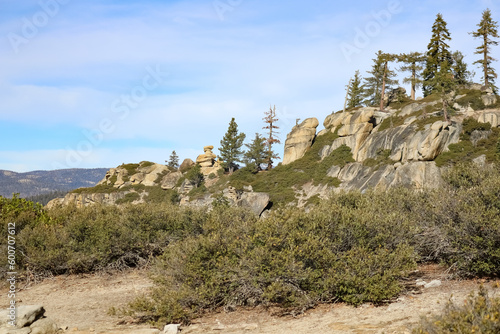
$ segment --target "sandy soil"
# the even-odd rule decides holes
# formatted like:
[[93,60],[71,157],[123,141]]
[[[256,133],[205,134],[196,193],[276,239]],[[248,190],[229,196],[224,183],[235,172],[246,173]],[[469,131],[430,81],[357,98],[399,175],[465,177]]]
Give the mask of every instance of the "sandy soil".
[[[450,298],[461,303],[472,290],[476,290],[482,282],[488,287],[498,286],[500,282],[463,281],[447,280],[444,274],[435,267],[421,268],[419,278],[428,282],[434,279],[442,280],[442,286],[424,289],[403,295],[396,301],[388,305],[376,307],[369,304],[356,308],[342,304],[322,305],[297,317],[272,315],[272,311],[260,308],[214,313],[195,320],[191,326],[181,327],[182,334],[209,333],[232,334],[246,333],[251,334],[266,334],[347,333],[410,333],[409,328],[418,321],[422,315],[440,311]],[[46,310],[46,315],[54,320],[69,333],[79,334],[96,333],[120,334],[129,333],[138,333],[149,326],[132,324],[128,319],[109,315],[108,310],[112,307],[122,307],[152,286],[145,271],[134,270],[111,275],[59,276],[22,289],[22,283],[18,295],[18,303],[29,305],[43,305]],[[7,307],[7,298],[1,298],[0,307]],[[494,294],[500,295],[500,289],[491,288]],[[2,296],[6,296],[6,289],[1,289]]]

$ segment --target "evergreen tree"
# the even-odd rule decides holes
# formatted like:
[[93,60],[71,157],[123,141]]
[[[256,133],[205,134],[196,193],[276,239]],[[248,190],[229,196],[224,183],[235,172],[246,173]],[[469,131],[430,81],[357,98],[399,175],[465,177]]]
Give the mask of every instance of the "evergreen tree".
[[238,127],[235,121],[235,118],[232,118],[227,131],[223,138],[220,142],[221,146],[219,149],[220,155],[222,162],[222,166],[232,174],[235,169],[238,168],[237,162],[242,162],[241,159],[243,153],[242,148],[245,137],[244,133],[238,133]]
[[348,98],[348,108],[354,108],[360,106],[362,103],[363,86],[361,83],[361,79],[359,70],[355,72],[354,78],[351,83],[348,89],[349,89]]
[[446,62],[446,67],[451,71],[451,67],[453,64],[451,53],[449,50],[449,45],[445,42],[451,40],[450,34],[447,28],[447,24],[443,19],[442,14],[437,14],[437,17],[432,27],[432,37],[428,47],[426,63],[426,67],[423,73],[423,86],[424,96],[427,96],[440,89],[438,79],[438,73],[440,73],[439,77],[443,78],[442,68]]
[[444,116],[444,120],[449,123],[448,111],[452,98],[450,93],[456,89],[457,83],[453,75],[451,66],[446,59],[441,65],[440,71],[436,74],[435,79],[437,83],[435,88],[438,93],[439,91],[442,101],[442,105]]
[[204,176],[201,171],[201,167],[199,164],[195,164],[194,166],[189,169],[185,176],[188,181],[192,184],[193,184],[195,188],[199,187],[203,181],[204,180]]
[[256,132],[254,140],[249,144],[245,144],[248,150],[244,153],[244,161],[247,167],[251,169],[255,172],[262,170],[261,165],[265,163],[267,155],[266,148],[266,138],[262,137]]
[[452,55],[453,64],[452,69],[453,75],[457,85],[464,86],[470,83],[473,76],[472,72],[468,70],[467,64],[464,60],[464,55],[459,51],[455,51]]
[[278,129],[280,128],[274,124],[279,120],[276,117],[276,108],[274,105],[274,108],[270,108],[269,112],[265,112],[266,117],[262,118],[267,125],[262,128],[269,131],[266,141],[267,145],[265,162],[267,165],[267,170],[272,169],[273,159],[279,159],[278,154],[274,153],[272,149],[272,144],[279,144],[280,140],[274,136],[279,133],[274,130]]
[[491,65],[492,62],[497,60],[491,57],[491,47],[499,44],[492,38],[499,38],[498,33],[498,22],[492,20],[491,11],[488,9],[483,12],[481,23],[478,24],[478,30],[471,33],[474,38],[479,38],[482,40],[482,44],[476,48],[475,54],[483,55],[483,58],[476,61],[472,64],[478,64],[482,69],[483,74],[484,86],[492,88],[496,94],[496,89],[494,82],[497,77],[497,75],[494,69]]
[[397,83],[397,81],[392,79],[395,75],[394,71],[389,70],[388,65],[388,63],[395,60],[396,56],[392,54],[387,54],[385,53],[381,55],[381,59],[383,63],[383,68],[384,68],[383,72],[382,81],[381,95],[380,108],[381,111],[384,111],[384,102],[386,86],[389,86]]
[[167,165],[172,168],[177,169],[178,169],[179,165],[179,158],[175,151],[176,150],[173,150],[169,158]]
[[364,103],[368,106],[382,105],[384,100],[381,94],[385,94],[385,90],[390,88],[390,86],[398,82],[392,78],[395,76],[394,71],[390,70],[388,66],[389,61],[393,60],[393,55],[382,53],[382,51],[378,51],[374,60],[373,58],[374,63],[372,67],[372,70],[367,72],[372,76],[365,78],[365,85],[364,93],[365,99]]
[[398,70],[405,72],[410,72],[410,76],[403,79],[403,84],[411,84],[411,99],[415,101],[416,89],[421,87],[423,82],[421,73],[423,69],[423,63],[425,62],[425,58],[423,54],[419,52],[414,52],[407,54],[401,54],[398,60],[404,64]]

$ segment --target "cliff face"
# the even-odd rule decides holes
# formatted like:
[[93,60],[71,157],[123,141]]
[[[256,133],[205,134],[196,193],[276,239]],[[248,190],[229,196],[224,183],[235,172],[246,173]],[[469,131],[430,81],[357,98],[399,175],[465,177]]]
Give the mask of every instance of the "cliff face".
[[[463,119],[472,118],[481,123],[490,123],[491,127],[498,127],[500,123],[500,110],[492,109],[474,110],[469,106],[455,105],[456,109],[450,123],[444,122],[440,111],[441,101],[419,101],[408,104],[402,108],[388,108],[386,112],[381,112],[376,108],[365,107],[345,112],[332,113],[322,122],[325,128],[316,135],[314,142],[325,142],[319,138],[328,135],[334,138],[319,148],[320,159],[323,160],[332,155],[340,147],[344,145],[350,148],[355,162],[342,166],[332,165],[326,174],[341,181],[338,187],[315,186],[308,184],[299,189],[298,194],[299,205],[314,196],[326,197],[330,191],[354,190],[364,191],[369,188],[384,189],[401,186],[416,188],[434,188],[442,185],[441,170],[434,161],[441,154],[448,151],[449,144],[459,144]],[[285,148],[292,144],[307,149],[312,146],[305,141],[297,145],[297,138],[292,135],[300,132],[300,126],[296,126],[288,136]],[[290,164],[297,160],[297,154],[291,154],[285,149],[284,161]],[[455,98],[460,101],[463,96]],[[482,136],[488,137],[488,132]]]

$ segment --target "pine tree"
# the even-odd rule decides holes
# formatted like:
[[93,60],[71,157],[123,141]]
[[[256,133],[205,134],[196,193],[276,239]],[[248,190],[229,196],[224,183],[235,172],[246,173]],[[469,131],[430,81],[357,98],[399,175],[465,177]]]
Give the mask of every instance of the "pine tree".
[[186,174],[185,176],[188,181],[196,188],[200,186],[204,179],[204,176],[201,171],[201,167],[199,164],[195,164]]
[[219,149],[220,155],[222,162],[222,166],[232,174],[235,169],[238,168],[237,162],[242,162],[241,159],[243,153],[242,148],[245,137],[244,133],[238,133],[238,127],[235,121],[235,118],[232,118],[227,131],[223,138],[220,142],[221,146]]
[[169,158],[168,163],[167,165],[172,168],[174,169],[178,169],[179,165],[179,158],[175,151],[176,150],[173,150]]
[[423,63],[425,62],[425,58],[423,54],[419,52],[414,52],[407,54],[401,54],[398,60],[404,64],[398,70],[405,72],[411,72],[410,76],[403,79],[403,84],[411,84],[411,99],[415,101],[416,89],[421,87],[423,82],[421,73],[423,69]]
[[349,86],[348,101],[348,108],[354,108],[360,106],[362,103],[363,86],[361,83],[361,79],[359,70],[357,70],[351,83]]
[[472,72],[468,70],[467,64],[464,60],[464,55],[459,51],[455,51],[452,55],[453,64],[452,69],[453,75],[457,85],[462,86],[462,87],[470,83],[473,76]]
[[446,59],[441,65],[440,71],[436,74],[435,79],[437,83],[435,88],[438,93],[439,91],[442,101],[442,105],[444,116],[444,120],[449,123],[448,110],[451,103],[450,98],[450,93],[456,89],[457,83],[453,75],[451,66]]
[[383,63],[383,68],[384,68],[383,72],[382,81],[381,95],[380,108],[381,111],[384,111],[384,102],[386,86],[388,86],[397,83],[397,81],[392,79],[395,75],[394,71],[389,70],[388,66],[389,62],[396,60],[396,56],[392,54],[388,54],[384,53],[381,55],[381,59]]
[[482,39],[482,44],[476,48],[475,54],[483,55],[483,58],[474,62],[473,64],[478,64],[482,68],[484,84],[485,87],[491,87],[496,93],[496,89],[494,82],[497,77],[497,75],[494,69],[491,65],[492,62],[497,60],[491,57],[491,47],[499,44],[492,38],[499,38],[498,33],[498,22],[492,20],[491,11],[488,9],[483,12],[481,23],[478,24],[478,30],[471,33],[473,37]]
[[272,144],[279,144],[280,140],[274,136],[279,133],[274,130],[279,129],[279,127],[275,125],[278,120],[276,117],[276,108],[274,105],[274,108],[270,108],[269,112],[265,112],[266,117],[262,118],[267,125],[262,128],[269,131],[266,141],[267,145],[265,162],[267,165],[267,170],[272,169],[273,159],[279,159],[278,154],[274,153],[272,149]]
[[[449,50],[449,45],[445,42],[451,40],[450,34],[447,28],[447,24],[443,19],[442,14],[437,14],[437,17],[432,27],[432,35],[430,43],[428,45],[428,50],[426,54],[427,57],[426,62],[426,67],[423,74],[423,86],[424,96],[427,96],[438,90],[440,85],[437,79],[438,75],[441,71],[446,61],[446,67],[451,71],[451,67],[453,64],[451,53]],[[443,73],[441,73],[440,78],[442,78]]]
[[247,167],[251,169],[254,173],[262,170],[261,165],[265,163],[267,155],[266,152],[266,138],[262,137],[256,132],[254,140],[249,144],[245,144],[248,150],[244,153],[244,161]]
[[383,53],[382,51],[378,51],[374,60],[373,58],[374,63],[372,67],[372,70],[367,72],[372,76],[365,78],[365,99],[364,103],[368,106],[383,105],[383,94],[385,94],[385,90],[390,88],[390,86],[398,82],[392,78],[396,75],[393,71],[388,68],[388,63],[393,60],[393,55]]

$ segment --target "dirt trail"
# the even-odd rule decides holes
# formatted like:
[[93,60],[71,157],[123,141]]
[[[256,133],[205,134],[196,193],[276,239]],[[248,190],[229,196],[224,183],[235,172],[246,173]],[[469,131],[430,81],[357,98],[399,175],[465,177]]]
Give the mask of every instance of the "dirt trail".
[[[182,327],[182,334],[214,333],[227,334],[258,334],[360,333],[409,333],[408,328],[419,321],[421,315],[440,311],[452,295],[453,301],[462,302],[472,290],[476,290],[482,282],[476,281],[461,281],[445,280],[439,272],[426,268],[421,278],[428,282],[433,279],[442,279],[442,284],[438,287],[422,289],[420,293],[403,295],[395,302],[389,305],[377,307],[367,304],[357,308],[341,304],[322,305],[297,317],[287,316],[282,317],[274,316],[269,311],[262,308],[216,313],[195,320],[191,326]],[[112,275],[59,276],[19,290],[17,297],[20,304],[41,305],[45,307],[47,316],[53,319],[63,328],[67,327],[67,332],[76,334],[99,333],[115,334],[126,333],[137,333],[149,326],[127,323],[127,319],[123,319],[107,314],[111,307],[122,307],[152,286],[145,271],[136,270]],[[0,307],[7,307],[7,298],[1,298]],[[499,282],[487,282],[485,286],[490,287],[500,284]],[[492,289],[496,295],[500,295],[499,289]],[[1,289],[2,296],[6,296],[6,289]]]

